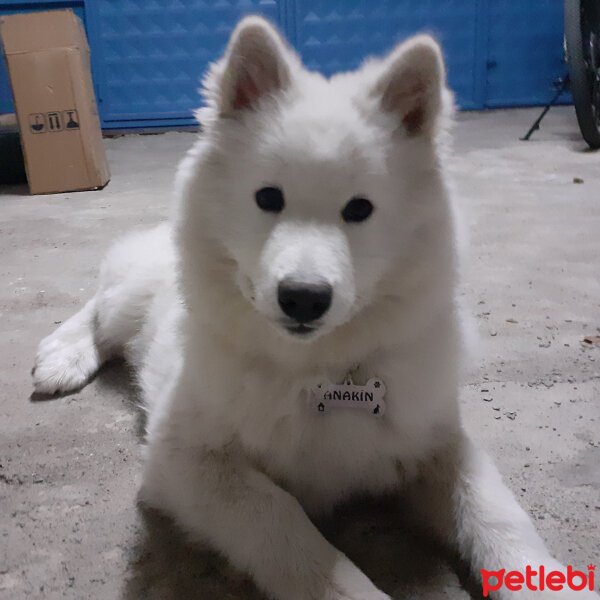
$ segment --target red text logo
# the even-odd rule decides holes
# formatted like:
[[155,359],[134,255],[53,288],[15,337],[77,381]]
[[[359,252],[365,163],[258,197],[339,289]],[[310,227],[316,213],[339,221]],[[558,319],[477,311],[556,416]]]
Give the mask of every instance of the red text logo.
[[574,570],[572,566],[567,566],[566,573],[554,570],[548,572],[542,564],[535,570],[528,564],[524,573],[517,571],[507,571],[503,569],[496,571],[489,571],[481,569],[483,589],[483,596],[487,598],[489,591],[495,591],[503,587],[511,591],[518,591],[524,587],[533,591],[542,590],[561,591],[565,585],[571,590],[578,591],[585,589],[594,590],[594,572],[597,565],[589,564],[586,572]]

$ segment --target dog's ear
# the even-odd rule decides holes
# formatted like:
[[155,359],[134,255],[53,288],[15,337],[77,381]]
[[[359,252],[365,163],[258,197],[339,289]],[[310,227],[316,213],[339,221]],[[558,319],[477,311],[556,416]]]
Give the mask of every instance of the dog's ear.
[[219,66],[216,100],[218,113],[223,116],[230,116],[240,111],[255,108],[263,98],[288,88],[291,79],[290,68],[291,52],[275,28],[261,17],[251,16],[242,20],[233,32],[224,56]]
[[450,95],[445,84],[445,69],[441,49],[437,42],[430,35],[418,35],[397,46],[383,62],[382,68],[374,86],[371,90],[371,94],[379,104],[381,109],[396,116],[407,134],[413,136],[433,132],[439,116],[442,112],[445,97]]

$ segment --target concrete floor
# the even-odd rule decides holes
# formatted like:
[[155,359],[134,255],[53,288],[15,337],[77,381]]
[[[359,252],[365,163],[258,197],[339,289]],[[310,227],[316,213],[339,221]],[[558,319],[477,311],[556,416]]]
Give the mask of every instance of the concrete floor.
[[[0,395],[0,597],[12,600],[65,598],[137,600],[260,599],[252,584],[213,553],[187,543],[166,518],[137,509],[141,424],[127,370],[121,363],[108,366],[90,385],[77,394],[42,402],[32,401],[29,374],[38,340],[78,309],[93,293],[99,259],[112,239],[132,228],[155,223],[167,215],[174,166],[194,139],[190,133],[134,136],[105,140],[113,177],[103,191],[30,197],[22,187],[0,190]],[[459,202],[470,235],[471,251],[465,266],[464,297],[482,338],[474,365],[461,392],[466,428],[495,458],[510,485],[559,559],[580,568],[600,560],[600,346],[582,340],[600,333],[600,155],[584,151],[572,108],[553,108],[531,143],[518,141],[538,113],[537,109],[461,114],[456,130],[456,155],[452,164]],[[319,526],[394,598],[468,598],[461,584],[470,585],[458,568],[458,577],[438,548],[416,537],[391,515],[389,506],[363,504],[345,508]]]

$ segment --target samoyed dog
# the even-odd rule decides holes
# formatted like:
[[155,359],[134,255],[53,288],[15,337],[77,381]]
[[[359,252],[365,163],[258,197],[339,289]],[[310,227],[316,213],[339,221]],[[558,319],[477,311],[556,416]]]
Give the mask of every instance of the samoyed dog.
[[[40,343],[33,375],[36,392],[66,392],[82,386],[107,358],[122,353],[136,368],[148,417],[141,501],[169,513],[188,532],[211,543],[238,568],[249,573],[267,596],[281,600],[382,600],[390,598],[321,535],[309,518],[358,493],[401,495],[414,503],[415,518],[455,547],[481,580],[481,570],[525,570],[526,565],[560,569],[485,453],[475,447],[463,431],[457,401],[463,336],[456,304],[457,242],[444,162],[446,129],[453,109],[440,48],[431,37],[421,35],[404,42],[383,59],[329,79],[308,70],[271,25],[259,17],[247,17],[236,27],[223,58],[212,66],[204,82],[205,107],[198,112],[204,130],[178,170],[174,219],[150,231],[131,235],[114,246],[102,265],[98,292],[82,310]],[[561,597],[598,598],[592,591],[510,592],[503,585],[495,598]]]

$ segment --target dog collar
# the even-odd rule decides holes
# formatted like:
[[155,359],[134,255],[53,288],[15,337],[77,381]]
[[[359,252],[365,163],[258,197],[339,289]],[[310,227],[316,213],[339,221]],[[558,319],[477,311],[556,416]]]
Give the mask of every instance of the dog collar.
[[317,384],[311,388],[311,408],[319,414],[325,414],[338,409],[353,409],[360,410],[377,417],[382,416],[385,412],[385,398],[386,389],[382,380],[376,377],[369,379],[365,385],[354,384],[349,373],[342,384],[335,384],[328,382]]

